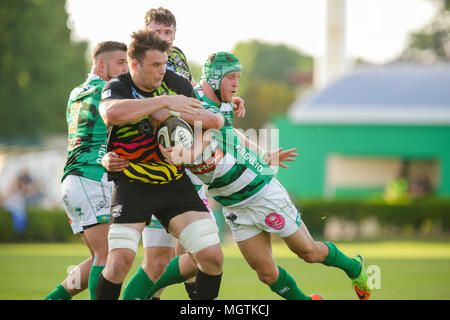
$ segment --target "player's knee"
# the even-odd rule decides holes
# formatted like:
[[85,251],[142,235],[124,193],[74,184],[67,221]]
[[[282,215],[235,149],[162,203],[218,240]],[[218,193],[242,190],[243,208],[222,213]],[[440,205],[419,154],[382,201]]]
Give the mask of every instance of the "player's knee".
[[134,260],[134,255],[126,254],[118,254],[115,252],[116,254],[112,255],[108,258],[107,267],[110,273],[115,275],[118,276],[126,275],[131,268],[133,264]]
[[220,273],[222,269],[223,263],[223,254],[220,245],[215,245],[206,248],[195,254],[196,259],[204,271],[211,273]]

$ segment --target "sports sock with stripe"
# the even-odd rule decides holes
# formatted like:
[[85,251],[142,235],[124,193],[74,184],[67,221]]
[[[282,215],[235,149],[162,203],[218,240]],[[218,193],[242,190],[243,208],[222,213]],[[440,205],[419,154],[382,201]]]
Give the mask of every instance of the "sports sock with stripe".
[[106,266],[99,266],[93,265],[91,268],[89,275],[88,283],[89,293],[89,299],[91,300],[95,300],[96,296],[96,294],[97,284],[101,273],[105,267]]
[[59,284],[55,289],[44,298],[44,300],[70,300],[73,298],[72,297],[67,291],[62,284]]
[[128,283],[124,290],[123,296],[122,300],[146,300],[149,295],[149,293],[155,285],[155,284],[148,276],[144,269],[140,266],[137,271],[132,278]]
[[311,298],[305,295],[298,287],[295,280],[285,271],[282,267],[278,266],[279,271],[279,275],[277,280],[273,284],[269,286],[271,290],[287,300],[311,300]]
[[170,285],[183,282],[187,280],[186,278],[181,275],[179,266],[179,262],[180,256],[177,256],[171,260],[167,266],[165,271],[157,281],[155,285],[151,290],[151,291],[147,293],[148,296],[152,296],[159,290]]
[[327,266],[336,267],[345,271],[348,276],[352,279],[356,278],[360,274],[361,268],[360,263],[356,260],[349,257],[343,253],[331,242],[323,242],[329,247],[329,254],[322,263]]

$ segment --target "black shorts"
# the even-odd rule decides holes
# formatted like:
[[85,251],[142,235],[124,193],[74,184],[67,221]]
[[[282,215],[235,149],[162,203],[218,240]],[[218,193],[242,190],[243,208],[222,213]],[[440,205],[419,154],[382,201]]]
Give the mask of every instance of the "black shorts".
[[111,219],[112,223],[138,223],[142,222],[149,223],[153,214],[166,229],[168,229],[169,221],[174,217],[188,211],[195,211],[208,212],[208,210],[198,194],[188,176],[185,173],[180,179],[166,184],[154,184],[139,182],[132,182],[120,179],[114,181],[115,185],[112,196],[111,215]]

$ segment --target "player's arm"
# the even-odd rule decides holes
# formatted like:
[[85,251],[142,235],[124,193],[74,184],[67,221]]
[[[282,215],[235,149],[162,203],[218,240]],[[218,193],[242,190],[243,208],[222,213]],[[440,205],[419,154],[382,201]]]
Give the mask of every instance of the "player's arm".
[[262,148],[247,138],[243,133],[236,129],[234,129],[238,136],[242,144],[261,156],[262,159],[269,165],[274,165],[279,166],[285,168],[289,167],[282,162],[289,161],[294,161],[297,159],[293,158],[298,156],[297,149],[295,148],[284,150],[280,148],[274,151],[266,151]]
[[194,128],[196,121],[201,123],[201,129],[218,129],[222,128],[224,124],[224,120],[223,116],[219,113],[216,114],[205,109],[199,109],[197,115],[192,114],[184,112],[172,113],[167,109],[162,109],[150,115],[156,122],[156,127],[162,122],[167,119],[171,115],[179,117],[184,120],[188,123]]
[[201,104],[198,100],[180,95],[173,96],[160,96],[143,99],[114,99],[102,100],[99,107],[101,116],[107,126],[131,123],[139,120],[151,114],[164,108],[177,112],[183,112],[187,114],[197,115],[198,111],[197,108],[202,108]]

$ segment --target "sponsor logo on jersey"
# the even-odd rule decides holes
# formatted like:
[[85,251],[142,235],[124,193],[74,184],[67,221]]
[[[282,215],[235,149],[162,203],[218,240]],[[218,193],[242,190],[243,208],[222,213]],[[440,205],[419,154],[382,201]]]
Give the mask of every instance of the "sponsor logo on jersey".
[[209,159],[202,163],[202,164],[191,167],[189,167],[190,171],[195,174],[203,174],[214,170],[224,155],[220,150],[216,149],[214,153]]

